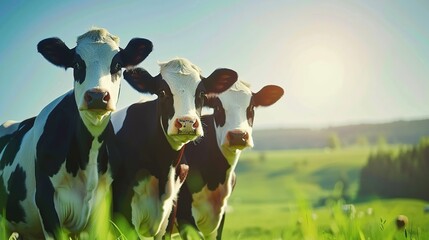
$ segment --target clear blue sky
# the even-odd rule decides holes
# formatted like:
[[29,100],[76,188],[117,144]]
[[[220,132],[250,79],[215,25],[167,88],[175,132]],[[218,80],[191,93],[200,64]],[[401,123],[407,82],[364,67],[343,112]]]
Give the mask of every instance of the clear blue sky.
[[[375,122],[429,117],[429,2],[425,1],[285,1],[205,1],[199,0],[169,1],[0,1],[0,123],[10,119],[21,120],[35,115],[50,101],[73,87],[72,69],[65,71],[48,63],[36,50],[37,43],[42,39],[55,36],[61,38],[70,48],[75,46],[76,37],[94,26],[107,28],[111,33],[120,37],[123,48],[132,37],[146,37],[154,43],[154,52],[140,65],[155,75],[160,70],[156,61],[164,61],[178,56],[187,58],[200,67],[205,75],[209,75],[215,68],[226,67],[236,70],[241,78],[250,83],[255,91],[267,84],[278,84],[286,90],[285,96],[272,107],[256,110],[255,128],[282,127],[322,127],[352,123]],[[124,80],[121,91],[120,108],[141,98]]]

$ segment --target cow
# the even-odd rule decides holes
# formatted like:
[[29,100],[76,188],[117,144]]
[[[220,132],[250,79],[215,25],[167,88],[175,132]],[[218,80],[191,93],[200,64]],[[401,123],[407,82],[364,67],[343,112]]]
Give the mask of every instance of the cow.
[[113,184],[112,182],[113,208],[114,219],[126,219],[130,227],[136,229],[130,234],[136,234],[140,238],[154,237],[159,238],[163,236],[168,223],[168,219],[175,199],[186,175],[188,169],[186,164],[180,162],[185,144],[203,135],[203,130],[200,118],[202,107],[207,96],[220,93],[229,88],[237,79],[237,73],[229,69],[216,69],[208,78],[201,77],[201,70],[185,58],[176,58],[166,62],[160,63],[160,73],[153,78],[146,70],[140,68],[124,71],[124,77],[137,91],[158,95],[155,100],[135,103],[113,114],[112,119],[116,137],[116,142],[121,158],[112,162]]
[[124,49],[119,47],[119,38],[102,28],[93,28],[77,38],[76,47],[70,49],[63,41],[56,37],[44,39],[38,43],[37,49],[49,62],[64,69],[73,68],[74,84],[73,89],[54,100],[41,110],[37,116],[20,122],[7,122],[0,127],[0,222],[6,222],[7,231],[18,232],[24,239],[60,239],[66,232],[78,234],[87,224],[97,193],[102,193],[107,191],[112,181],[109,170],[108,155],[114,135],[110,117],[116,106],[118,100],[123,69],[135,66],[144,60],[152,50],[152,42],[142,38],[133,38]]
[[281,98],[284,92],[281,87],[273,85],[264,86],[259,92],[253,94],[248,84],[239,79],[231,88],[215,97],[207,99],[206,105],[213,109],[213,114],[202,116],[202,123],[205,127],[203,139],[187,145],[183,157],[189,167],[188,175],[179,194],[177,206],[177,220],[179,233],[183,239],[195,239],[196,235],[203,239],[221,239],[227,203],[235,184],[235,169],[242,150],[253,147],[252,131],[254,119],[254,111],[255,107],[272,105]]

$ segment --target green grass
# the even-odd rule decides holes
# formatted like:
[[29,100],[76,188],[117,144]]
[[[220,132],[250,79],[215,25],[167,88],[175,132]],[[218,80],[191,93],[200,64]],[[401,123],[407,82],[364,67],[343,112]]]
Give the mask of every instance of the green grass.
[[[237,184],[229,202],[231,210],[227,215],[223,234],[226,239],[429,239],[429,215],[422,211],[427,202],[409,199],[372,200],[355,204],[357,211],[357,216],[353,219],[346,218],[339,209],[344,202],[319,204],[320,199],[338,195],[334,189],[340,185],[336,185],[340,179],[346,180],[348,184],[347,194],[355,198],[358,188],[360,169],[366,162],[369,154],[375,150],[367,148],[351,148],[334,151],[322,150],[296,150],[267,152],[263,153],[254,151],[245,152],[242,156],[237,171]],[[407,229],[407,238],[405,238],[405,231],[396,231],[393,221],[398,214],[408,215],[410,223]],[[368,208],[372,208],[374,212],[371,216],[366,214]],[[397,150],[398,146],[392,149]]]
[[[319,239],[324,240],[339,239],[343,240],[355,239],[364,240],[392,239],[397,240],[404,239],[429,240],[429,214],[425,214],[423,209],[429,202],[412,199],[377,199],[355,202],[357,212],[354,219],[342,214],[341,207],[345,202],[341,200],[337,201],[330,201],[320,204],[320,199],[327,199],[333,196],[339,196],[343,186],[337,182],[341,179],[347,183],[347,195],[355,199],[358,188],[360,168],[366,163],[368,155],[376,150],[367,148],[348,148],[334,151],[317,149],[311,150],[295,150],[262,152],[252,151],[244,152],[237,167],[237,184],[230,200],[223,233],[223,239],[244,239],[248,240],[281,239]],[[125,239],[132,234],[132,229],[119,221],[115,222],[115,226],[108,221],[109,216],[101,210],[95,224],[104,223],[94,232],[89,233],[89,240],[96,236],[106,238],[108,234],[111,239]],[[393,221],[400,213],[409,217],[409,223],[406,229],[397,230]],[[389,150],[398,150],[400,147],[394,146]],[[106,224],[111,226],[110,236]],[[372,209],[373,213],[369,215],[367,209]]]
[[264,152],[265,160],[260,159],[261,153],[253,151],[244,152],[237,167],[237,185],[231,200],[252,201],[261,200],[265,202],[276,201],[295,201],[301,198],[297,195],[303,195],[311,201],[318,200],[320,197],[330,195],[337,181],[344,177],[348,179],[350,186],[351,196],[356,194],[360,168],[366,163],[366,159],[371,149],[363,149],[355,148],[351,149],[333,151],[316,149],[314,150],[297,150]]

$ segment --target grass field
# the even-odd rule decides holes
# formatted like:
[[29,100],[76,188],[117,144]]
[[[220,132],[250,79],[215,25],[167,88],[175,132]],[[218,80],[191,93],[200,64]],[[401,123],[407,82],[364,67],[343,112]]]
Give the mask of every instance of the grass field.
[[[419,200],[405,199],[392,199],[386,200],[376,199],[355,203],[356,211],[354,218],[345,216],[340,209],[345,202],[343,201],[320,204],[320,199],[325,199],[339,194],[342,185],[337,183],[340,179],[348,183],[347,194],[355,198],[358,188],[360,169],[365,163],[370,152],[375,150],[367,148],[350,148],[335,151],[323,150],[296,150],[265,152],[248,151],[243,154],[237,169],[237,184],[230,201],[230,211],[227,215],[224,230],[224,239],[429,239],[429,214],[425,214],[423,210],[427,203]],[[396,230],[394,220],[398,214],[403,214],[409,217],[409,224],[406,230]],[[372,211],[371,216],[367,213]]]
[[[275,239],[302,239],[306,240],[321,239],[367,240],[392,239],[396,240],[403,239],[429,240],[429,213],[424,213],[423,209],[429,202],[412,199],[377,199],[353,201],[357,213],[353,216],[346,216],[341,209],[346,202],[341,200],[320,202],[321,199],[338,199],[342,190],[354,200],[357,193],[361,167],[366,163],[368,155],[375,150],[367,148],[348,148],[333,151],[319,149],[305,150],[270,151],[266,152],[248,151],[244,152],[237,167],[237,184],[230,200],[222,239],[268,240]],[[401,214],[408,216],[410,222],[405,229],[397,230],[395,226],[395,217]],[[106,236],[106,229],[102,227],[96,233],[90,233],[90,239],[100,235]],[[119,224],[114,232],[129,235],[128,229]],[[390,147],[394,151],[400,147]],[[107,217],[97,217],[97,219],[107,219]],[[127,239],[121,236],[114,239]],[[340,179],[345,184],[339,184]]]

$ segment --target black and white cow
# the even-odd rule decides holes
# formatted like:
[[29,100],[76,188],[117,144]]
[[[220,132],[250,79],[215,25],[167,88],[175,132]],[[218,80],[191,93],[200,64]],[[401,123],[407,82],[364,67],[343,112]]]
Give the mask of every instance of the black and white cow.
[[128,222],[135,230],[139,238],[154,237],[158,238],[163,236],[168,223],[168,219],[174,201],[186,175],[188,169],[186,164],[179,164],[185,144],[203,135],[203,130],[200,117],[204,101],[207,95],[220,93],[229,88],[237,79],[237,75],[235,71],[227,69],[217,69],[207,78],[201,77],[199,68],[186,59],[179,58],[160,64],[160,74],[153,78],[146,70],[138,68],[124,72],[124,77],[135,88],[141,92],[156,94],[158,98],[151,101],[135,103],[124,109],[113,114],[112,119],[121,156],[115,164],[112,160],[112,169],[114,180],[112,184],[114,214],[120,215],[126,218]]
[[214,114],[202,116],[205,136],[194,144],[188,144],[185,150],[184,159],[189,167],[188,175],[179,194],[176,214],[180,234],[183,239],[194,239],[197,230],[203,239],[221,239],[223,224],[227,202],[235,184],[235,169],[242,150],[253,146],[252,130],[254,118],[254,108],[261,106],[270,106],[281,98],[283,94],[283,89],[274,85],[265,86],[258,93],[252,93],[248,85],[241,81],[237,81],[231,88],[215,97],[208,99],[206,105],[214,109]]
[[0,193],[1,221],[5,221],[8,230],[17,232],[26,239],[60,239],[62,229],[72,233],[80,232],[86,225],[96,197],[96,189],[102,186],[106,192],[112,180],[108,171],[108,156],[111,140],[114,136],[110,116],[115,109],[119,96],[122,68],[135,66],[145,59],[152,50],[152,44],[149,40],[138,38],[132,39],[124,50],[119,47],[119,38],[100,28],[95,28],[78,37],[76,48],[69,49],[59,38],[48,38],[38,43],[38,51],[50,62],[57,66],[74,69],[74,88],[50,103],[37,116],[18,123],[7,122],[0,127]]

